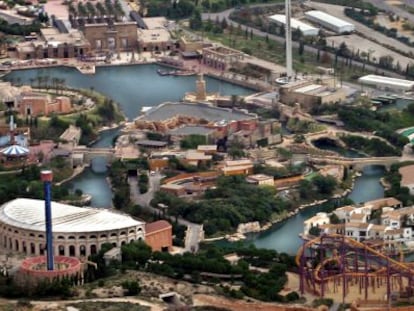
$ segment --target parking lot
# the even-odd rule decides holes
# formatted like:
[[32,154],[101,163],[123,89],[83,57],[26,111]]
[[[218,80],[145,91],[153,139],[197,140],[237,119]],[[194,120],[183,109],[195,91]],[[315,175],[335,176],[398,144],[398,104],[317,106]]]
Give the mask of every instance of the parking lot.
[[[398,50],[408,53],[410,52],[414,54],[414,48],[410,47],[399,41],[395,39],[391,38],[368,27],[348,17],[344,13],[344,7],[342,6],[328,4],[324,3],[310,2],[306,4],[312,8],[326,12],[332,15],[354,24],[357,32],[361,33],[364,37],[374,41],[379,42],[385,46],[390,46]],[[395,53],[395,57],[401,64],[406,63],[406,56],[404,61],[402,58],[405,56],[400,55],[402,54]],[[358,42],[358,46],[360,49],[363,45],[362,42]],[[391,51],[388,49],[385,50],[390,51],[384,54],[386,55],[390,55]],[[371,45],[370,41],[368,40],[363,43]]]
[[405,68],[407,64],[414,62],[409,58],[388,49],[376,43],[362,37],[356,34],[349,35],[337,36],[326,37],[328,47],[329,46],[333,46],[338,47],[343,42],[345,42],[350,51],[354,51],[355,53],[359,50],[360,55],[361,52],[370,53],[370,59],[378,61],[381,56],[385,56],[389,55],[393,57],[395,65],[398,60],[402,68]]

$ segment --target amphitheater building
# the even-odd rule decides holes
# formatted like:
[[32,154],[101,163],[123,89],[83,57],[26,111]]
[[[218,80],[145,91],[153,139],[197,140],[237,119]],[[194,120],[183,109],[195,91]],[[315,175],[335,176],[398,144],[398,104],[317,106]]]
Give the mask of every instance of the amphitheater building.
[[[97,253],[103,244],[110,243],[117,247],[138,240],[145,240],[145,223],[138,221],[127,215],[114,212],[110,210],[85,207],[77,207],[52,201],[51,207],[52,211],[52,223],[54,250],[55,256],[87,256]],[[31,256],[43,255],[45,251],[45,223],[44,200],[20,198],[4,203],[0,208],[0,244],[7,250],[24,253]]]

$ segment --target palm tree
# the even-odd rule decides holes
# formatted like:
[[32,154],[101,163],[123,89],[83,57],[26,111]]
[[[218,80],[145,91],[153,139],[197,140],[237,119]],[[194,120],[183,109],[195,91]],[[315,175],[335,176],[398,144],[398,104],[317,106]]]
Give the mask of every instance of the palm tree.
[[70,15],[70,17],[72,17],[76,19],[77,16],[77,12],[74,5],[72,4],[74,3],[70,3],[69,6],[68,10]]
[[50,80],[49,76],[44,76],[43,78],[44,86],[46,89],[47,91],[49,87],[49,78]]
[[53,77],[52,80],[52,87],[56,88],[55,89],[56,95],[58,92],[58,85],[59,79],[55,77]]
[[94,18],[96,15],[96,10],[94,5],[93,5],[89,0],[86,4],[87,9],[89,13],[89,17],[92,18]]
[[96,5],[96,7],[98,11],[100,16],[102,16],[106,15],[106,11],[104,6],[103,6],[101,2],[98,2]]
[[119,0],[116,0],[115,3],[115,14],[122,17],[122,16],[126,15],[125,14],[122,8],[121,4]]
[[79,2],[77,7],[78,11],[78,12],[82,17],[86,17],[87,15],[87,11],[85,7],[82,2]]
[[105,7],[108,14],[108,15],[112,15],[110,16],[114,15],[114,8],[112,4],[111,0],[105,0]]
[[60,81],[58,82],[61,90],[62,95],[63,93],[63,91],[66,87],[66,80],[64,78],[58,79]]

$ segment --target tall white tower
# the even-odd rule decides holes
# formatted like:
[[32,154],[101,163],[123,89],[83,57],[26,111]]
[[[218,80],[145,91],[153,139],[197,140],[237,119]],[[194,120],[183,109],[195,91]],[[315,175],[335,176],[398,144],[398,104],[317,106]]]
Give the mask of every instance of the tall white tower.
[[289,79],[293,76],[292,59],[292,40],[291,19],[291,0],[285,0],[285,19],[286,17],[285,25],[285,29],[286,51],[286,60],[287,78]]

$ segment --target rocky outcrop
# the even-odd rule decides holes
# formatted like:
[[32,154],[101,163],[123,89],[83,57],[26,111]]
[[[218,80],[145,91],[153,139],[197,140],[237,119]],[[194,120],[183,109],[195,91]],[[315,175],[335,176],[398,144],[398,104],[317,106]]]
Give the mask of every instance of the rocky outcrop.
[[255,232],[259,232],[261,229],[260,223],[257,221],[254,222],[244,223],[239,224],[237,229],[237,233],[246,234],[244,233]]

